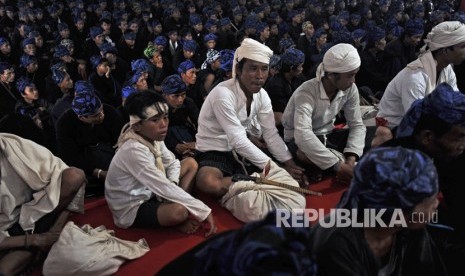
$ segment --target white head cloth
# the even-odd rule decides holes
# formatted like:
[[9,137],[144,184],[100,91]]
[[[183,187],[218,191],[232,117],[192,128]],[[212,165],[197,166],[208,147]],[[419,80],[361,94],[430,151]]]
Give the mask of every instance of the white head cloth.
[[264,63],[269,64],[270,59],[274,52],[267,46],[255,40],[249,38],[245,38],[241,44],[235,52],[234,56],[232,72],[232,77],[235,78],[236,74],[236,64],[242,60],[243,58],[247,58],[256,61]]
[[322,62],[318,67],[316,74],[317,79],[319,80],[323,77],[325,72],[340,73],[344,73],[352,71],[360,67],[361,62],[360,57],[358,53],[356,48],[349,44],[341,43],[333,46],[326,52],[323,58]]
[[432,28],[432,29],[428,34],[426,39],[424,40],[430,51],[433,51],[438,49],[452,46],[461,43],[465,42],[465,25],[458,21],[447,21],[439,24]]

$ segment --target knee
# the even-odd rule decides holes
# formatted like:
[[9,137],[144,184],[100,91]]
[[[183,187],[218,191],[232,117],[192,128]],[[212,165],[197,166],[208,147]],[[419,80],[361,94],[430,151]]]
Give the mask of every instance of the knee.
[[376,136],[381,137],[392,138],[392,133],[390,129],[386,127],[382,126],[381,126],[377,128],[375,134]]
[[198,172],[196,181],[197,185],[197,188],[202,191],[211,194],[218,194],[222,193],[222,178],[215,174],[210,173],[202,168]]
[[66,169],[65,169],[62,174],[62,187],[64,186],[69,193],[73,194],[75,193],[87,182],[85,174],[82,170],[74,167],[70,167]]
[[171,206],[172,223],[175,224],[179,224],[187,220],[189,213],[187,209],[182,205],[180,204],[174,203],[172,207]]
[[182,160],[184,166],[186,166],[187,170],[190,172],[196,173],[198,170],[198,166],[199,168],[197,161],[193,158],[189,157]]

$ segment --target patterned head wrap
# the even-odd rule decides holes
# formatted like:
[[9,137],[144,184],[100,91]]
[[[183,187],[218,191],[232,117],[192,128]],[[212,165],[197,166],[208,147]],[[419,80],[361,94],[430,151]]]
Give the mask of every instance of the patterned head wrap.
[[178,66],[177,72],[178,70],[178,74],[185,73],[189,70],[193,68],[195,68],[195,64],[190,60],[187,60],[183,62]]
[[23,40],[21,44],[22,44],[22,48],[23,48],[28,45],[35,45],[35,38],[30,37],[32,38],[27,38]]
[[197,48],[197,43],[193,40],[184,40],[182,44],[183,44],[183,50],[193,52],[195,52]]
[[61,45],[57,45],[55,48],[54,57],[59,58],[70,55],[70,53],[69,49],[65,46]]
[[35,87],[34,83],[29,79],[27,78],[21,77],[16,83],[16,87],[18,91],[23,95],[26,88],[27,87]]
[[291,66],[296,66],[300,64],[303,64],[305,59],[305,56],[303,52],[299,50],[294,48],[291,48],[285,51],[281,56],[281,62],[284,64]]
[[171,75],[164,79],[161,85],[163,93],[168,95],[173,94],[178,94],[186,91],[187,87],[186,85],[179,75],[175,74],[176,75]]
[[145,72],[149,71],[150,65],[150,64],[147,60],[143,59],[136,59],[138,60],[133,60],[131,63],[131,67],[132,71],[145,71]]
[[270,68],[272,68],[276,70],[280,70],[281,68],[281,59],[279,55],[274,54],[270,59]]
[[227,72],[232,71],[233,62],[234,58],[234,50],[225,49],[220,51],[220,67],[223,71]]
[[314,35],[315,39],[317,39],[321,37],[322,35],[326,35],[327,34],[325,29],[321,27],[316,30]]
[[220,53],[218,51],[214,50],[209,50],[207,53],[207,57],[203,64],[201,65],[201,69],[205,69],[207,68],[207,64],[211,64],[217,60],[219,57],[220,59]]
[[57,27],[58,31],[69,30],[69,28],[67,24],[63,22],[61,22],[57,24]]
[[424,30],[424,28],[422,20],[418,19],[410,19],[412,20],[408,20],[405,24],[405,33],[410,36],[423,34]]
[[404,32],[404,28],[400,26],[397,26],[395,27],[389,31],[390,34],[396,37],[400,37]]
[[344,43],[351,44],[353,41],[352,34],[346,29],[342,29],[338,31],[333,33],[333,38],[332,42],[335,44]]
[[450,125],[465,125],[465,95],[458,91],[454,91],[452,87],[445,83],[442,83],[434,90],[424,98],[415,101],[404,116],[397,130],[397,137],[402,137],[411,136],[422,115],[433,115]]
[[442,48],[453,46],[457,44],[465,42],[465,25],[457,21],[447,21],[441,23],[437,25],[429,32],[425,41],[426,44],[432,52],[433,51]]
[[145,49],[143,53],[145,54],[143,55],[149,59],[151,59],[153,57],[154,53],[158,52],[158,50],[157,46],[150,43],[149,44],[146,49]]
[[125,86],[122,90],[122,98],[125,99],[130,95],[137,92],[137,89],[131,85],[127,85],[129,86]]
[[202,23],[201,17],[197,14],[191,14],[189,18],[189,22],[190,26],[194,26]]
[[236,74],[235,70],[236,64],[244,58],[250,59],[256,61],[263,63],[269,64],[270,58],[273,54],[273,51],[269,47],[262,44],[255,40],[249,38],[245,38],[239,47],[236,49],[233,64],[232,76],[234,79]]
[[37,63],[37,58],[31,55],[23,54],[20,59],[20,67],[25,68],[30,64],[35,63]]
[[123,35],[123,36],[125,40],[136,40],[136,33],[132,32],[128,32]]
[[99,35],[103,34],[103,30],[102,28],[97,26],[92,26],[94,27],[91,27],[89,32],[92,39],[94,39]]
[[433,196],[438,192],[438,178],[436,170],[432,160],[427,156],[419,151],[407,149],[401,147],[389,148],[381,148],[374,148],[364,156],[357,165],[354,171],[354,175],[349,189],[340,202],[340,207],[345,208],[353,208],[362,209],[367,208],[380,209],[385,208],[388,212],[394,209],[399,208],[406,212],[410,211],[419,203],[426,198]]
[[140,70],[141,71],[136,71],[128,82],[129,85],[135,85],[140,78],[142,77],[145,72]]
[[79,86],[75,85],[76,89],[76,93],[74,98],[72,102],[72,108],[76,115],[81,116],[87,116],[96,114],[102,105],[100,100],[94,93],[92,89],[92,91],[86,88],[78,92],[78,87]]
[[100,50],[104,56],[105,55],[108,53],[116,54],[118,53],[117,48],[112,45],[109,43],[104,43],[100,46]]
[[4,45],[5,44],[9,43],[9,41],[4,37],[0,37],[0,47]]
[[220,20],[220,26],[223,27],[231,24],[231,20],[228,18],[223,18],[221,19]]
[[218,38],[217,35],[213,34],[214,33],[210,33],[206,35],[205,35],[203,40],[204,42],[205,43],[211,40],[217,41]]
[[58,85],[62,82],[65,77],[67,73],[61,70],[57,69],[53,68],[55,69],[52,69],[52,80]]
[[295,47],[295,45],[294,41],[290,38],[282,38],[279,42],[280,50],[281,48],[282,52],[286,51],[287,49]]
[[340,73],[344,73],[352,71],[360,67],[361,61],[358,53],[355,47],[349,44],[340,43],[333,46],[324,54],[323,61],[318,67],[317,72],[317,78],[320,79],[324,76],[325,72]]
[[352,38],[355,39],[363,39],[365,36],[366,35],[366,31],[362,29],[357,29],[352,32]]
[[93,69],[96,69],[98,65],[102,62],[102,57],[99,55],[95,55],[91,57],[90,60]]
[[158,36],[153,40],[155,41],[153,41],[155,45],[160,46],[166,47],[168,42],[167,38],[164,36]]
[[80,93],[92,93],[94,92],[94,88],[90,82],[86,81],[79,80],[81,81],[77,81],[74,86],[76,95],[77,94]]
[[[252,271],[264,275],[270,275],[278,271],[284,275],[302,275],[313,276],[317,275],[317,267],[316,263],[312,258],[310,236],[308,229],[304,227],[294,227],[290,228],[282,227],[276,227],[277,223],[276,219],[277,215],[274,211],[266,216],[264,220],[248,223],[241,229],[232,231],[226,234],[220,239],[213,239],[209,241],[195,252],[195,261],[194,274],[201,275],[211,274],[218,275],[224,275],[228,274],[239,275],[250,275]],[[289,218],[287,223],[291,224],[291,218]]]
[[367,35],[367,43],[370,44],[374,44],[374,43],[379,41],[384,38],[385,38],[385,32],[382,28],[375,26],[371,28],[370,28]]

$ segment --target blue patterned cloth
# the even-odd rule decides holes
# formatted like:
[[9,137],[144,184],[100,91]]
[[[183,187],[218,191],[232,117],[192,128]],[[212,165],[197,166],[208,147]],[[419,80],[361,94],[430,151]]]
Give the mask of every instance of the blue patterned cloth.
[[125,86],[122,90],[122,98],[127,99],[125,98],[129,97],[129,95],[133,94],[137,92],[137,91],[138,90],[131,85],[127,85],[129,86]]
[[35,87],[34,83],[30,80],[27,78],[21,77],[23,78],[18,79],[16,83],[16,87],[18,91],[22,94],[24,94],[24,89],[25,91],[26,87]]
[[20,67],[25,68],[30,64],[35,63],[37,63],[37,58],[31,55],[23,54],[20,59]]
[[117,54],[118,52],[117,48],[115,47],[109,43],[103,43],[99,48],[103,55],[104,55],[108,53]]
[[419,203],[426,198],[433,196],[438,192],[438,178],[436,170],[432,160],[420,151],[407,149],[401,147],[387,148],[380,147],[369,151],[359,162],[355,168],[354,175],[350,187],[340,202],[339,207],[348,209],[357,208],[357,209],[372,208],[378,210],[383,209],[387,209],[387,213],[392,212],[394,209],[399,208],[406,212],[410,211]]
[[133,60],[131,63],[131,70],[135,72],[136,71],[145,71],[145,72],[149,71],[151,65],[150,64],[147,60],[143,59],[136,59],[138,60]]
[[404,116],[397,129],[397,137],[404,137],[411,136],[422,115],[433,115],[450,125],[465,125],[465,95],[458,91],[454,91],[451,86],[445,83],[442,83],[434,90],[424,98],[415,101]]
[[139,71],[136,71],[128,82],[129,85],[135,85],[137,82],[142,76],[146,71],[141,70],[137,70]]
[[98,65],[102,62],[102,57],[99,55],[95,55],[91,57],[90,60],[93,69],[96,69]]
[[94,27],[91,27],[89,32],[91,37],[92,38],[94,39],[99,35],[103,34],[103,30],[102,28],[97,26],[92,26]]
[[132,32],[127,32],[129,33],[125,33],[123,36],[125,40],[135,40],[136,38],[136,33]]
[[100,99],[94,94],[93,89],[90,92],[88,87],[84,84],[82,85],[83,89],[79,92],[78,91],[77,86],[78,81],[75,86],[76,93],[72,103],[72,108],[75,113],[79,116],[87,116],[96,114],[102,105]]
[[155,45],[163,46],[166,47],[168,42],[167,38],[164,36],[158,36],[153,40],[155,41],[153,41]]
[[408,20],[405,24],[405,33],[412,36],[415,35],[419,35],[423,34],[424,30],[424,26],[422,20],[418,19],[410,19],[412,20]]
[[[255,222],[249,223],[239,230],[232,231],[217,238],[206,242],[205,246],[196,252],[194,252],[195,264],[193,275],[299,275],[312,276],[316,275],[317,269],[316,263],[312,258],[310,236],[310,232],[308,228],[302,227],[276,227],[276,212],[271,212],[264,220]],[[291,224],[291,219],[289,218],[287,223]]]
[[384,38],[385,38],[385,32],[382,28],[375,26],[371,28],[370,28],[368,32],[366,37],[367,41],[367,43],[372,44],[379,41]]
[[295,48],[291,48],[287,50],[281,55],[281,59],[282,63],[291,66],[298,66],[299,64],[303,64],[305,60],[305,54],[301,51]]
[[210,33],[205,35],[203,41],[204,39],[204,43],[205,43],[211,40],[217,41],[218,37],[214,34]]
[[201,17],[197,14],[191,14],[189,18],[189,22],[190,26],[194,26],[199,24],[202,23]]
[[193,52],[195,52],[197,48],[197,43],[193,40],[184,40],[182,44],[183,46],[183,50]]
[[9,43],[9,41],[4,37],[0,37],[0,47],[4,45],[5,44]]
[[175,74],[176,75],[171,75],[164,79],[161,85],[162,91],[165,94],[178,94],[186,91],[187,87],[186,85],[179,75]]
[[94,93],[94,88],[92,84],[90,82],[86,81],[78,80],[80,81],[76,81],[76,82],[74,85],[75,92],[76,94],[81,93]]
[[28,45],[35,45],[35,38],[31,37],[32,38],[27,38],[22,41],[22,48],[23,48]]
[[59,58],[70,55],[70,51],[69,50],[66,46],[62,45],[57,45],[55,48],[54,57]]
[[220,51],[220,69],[221,69],[226,72],[232,71],[234,56],[235,50],[225,49]]
[[179,74],[184,73],[185,73],[189,70],[193,68],[195,68],[195,64],[190,60],[183,61],[185,62],[180,63],[177,70]]
[[65,73],[64,71],[54,68],[52,70],[52,80],[58,85],[62,82],[66,75],[66,71]]

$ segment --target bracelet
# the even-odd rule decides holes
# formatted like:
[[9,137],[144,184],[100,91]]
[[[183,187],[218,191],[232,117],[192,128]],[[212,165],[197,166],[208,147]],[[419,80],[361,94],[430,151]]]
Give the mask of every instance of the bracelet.
[[26,230],[25,235],[25,242],[24,246],[27,250],[29,248],[28,239],[28,233]]
[[102,171],[102,169],[98,169],[97,175],[97,179],[100,179],[100,175]]

